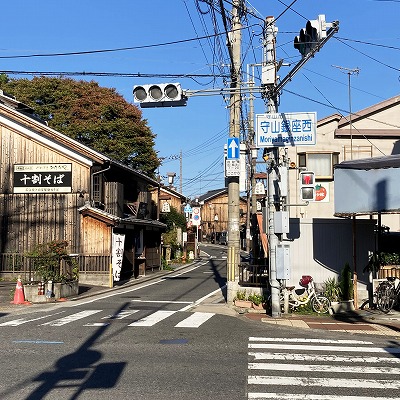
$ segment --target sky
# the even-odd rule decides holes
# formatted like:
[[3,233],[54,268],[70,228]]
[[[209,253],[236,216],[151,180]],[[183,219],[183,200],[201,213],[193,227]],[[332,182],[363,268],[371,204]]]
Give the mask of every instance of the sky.
[[[229,58],[224,37],[224,28],[218,0],[154,0],[145,2],[137,0],[71,0],[67,1],[35,0],[36,1],[4,2],[2,6],[2,38],[0,46],[0,72],[8,72],[10,77],[20,79],[51,73],[79,80],[94,80],[102,87],[115,88],[129,103],[133,103],[133,86],[157,83],[180,83],[184,90],[199,91],[204,95],[190,96],[186,107],[142,109],[142,115],[156,136],[155,147],[162,162],[159,173],[166,185],[168,173],[175,173],[174,186],[187,197],[194,198],[208,191],[224,187],[223,151],[229,135],[229,99],[223,97],[219,90],[229,86]],[[279,101],[278,112],[316,112],[318,120],[336,113],[346,116],[351,109],[353,113],[400,94],[400,25],[397,20],[400,13],[400,0],[243,0],[247,8],[241,20],[243,25],[241,58],[243,75],[242,80],[246,82],[249,66],[262,63],[262,35],[265,17],[274,16],[277,30],[277,61],[283,62],[278,74],[282,80],[300,60],[300,54],[293,46],[294,38],[309,20],[317,19],[318,15],[324,14],[327,22],[339,21],[339,31],[325,45],[293,78],[283,89]],[[255,101],[255,114],[266,112],[264,100],[257,94]],[[231,0],[223,0],[228,18],[232,7]],[[243,98],[243,117],[248,118],[248,102]],[[255,66],[255,85],[259,85],[260,67]],[[259,163],[259,171],[266,167]]]

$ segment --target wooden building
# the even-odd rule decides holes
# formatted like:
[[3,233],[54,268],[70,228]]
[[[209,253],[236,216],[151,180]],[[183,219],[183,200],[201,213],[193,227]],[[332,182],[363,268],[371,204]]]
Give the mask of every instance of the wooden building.
[[[210,191],[198,197],[198,202],[201,207],[201,227],[202,239],[210,239],[213,234],[225,231],[228,231],[228,188],[223,188]],[[247,203],[243,198],[240,198],[239,209],[240,207],[240,234],[241,240],[245,238],[246,225]]]
[[158,211],[162,213],[163,212],[168,212],[172,206],[178,213],[183,213],[183,205],[187,200],[186,196],[185,196],[180,193],[176,191],[174,187],[166,186],[161,184],[157,187],[153,187],[151,190],[151,194],[153,202],[158,206]]
[[46,123],[36,118],[28,107],[0,92],[0,211],[1,215],[0,226],[0,273],[26,273],[25,268],[14,261],[37,245],[57,240],[66,240],[69,245],[67,250],[78,258],[80,267],[80,282],[109,285],[113,235],[124,235],[123,257],[121,279],[146,273],[148,269],[161,268],[160,246],[162,233],[166,226],[157,220],[157,209],[151,198],[150,189],[159,186],[158,182],[48,127]]

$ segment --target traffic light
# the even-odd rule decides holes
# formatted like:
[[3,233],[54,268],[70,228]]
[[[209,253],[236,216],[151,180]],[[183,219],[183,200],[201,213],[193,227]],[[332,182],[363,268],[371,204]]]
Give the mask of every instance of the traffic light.
[[140,103],[141,108],[160,107],[165,107],[186,106],[187,99],[179,83],[165,83],[163,84],[135,85],[133,91],[134,101]]
[[317,45],[322,39],[326,38],[326,29],[327,25],[325,19],[325,15],[318,15],[318,20],[309,20],[306,24],[306,28],[301,29],[299,35],[294,38],[294,46],[302,55],[304,57],[313,49],[317,46]]
[[310,171],[301,171],[300,174],[300,196],[301,200],[306,201],[314,201],[315,199],[315,173]]

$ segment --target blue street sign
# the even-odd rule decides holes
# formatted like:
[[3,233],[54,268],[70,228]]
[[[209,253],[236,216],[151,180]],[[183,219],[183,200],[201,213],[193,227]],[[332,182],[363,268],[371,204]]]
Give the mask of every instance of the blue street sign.
[[184,209],[184,212],[187,213],[191,213],[192,211],[192,209],[190,205],[188,204],[187,204]]
[[227,145],[227,159],[239,159],[240,154],[239,139],[240,138],[231,137],[233,138],[228,138]]

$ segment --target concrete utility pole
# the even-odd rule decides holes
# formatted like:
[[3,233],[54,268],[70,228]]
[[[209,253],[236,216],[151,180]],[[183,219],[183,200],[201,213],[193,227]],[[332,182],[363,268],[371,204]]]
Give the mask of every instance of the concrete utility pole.
[[[239,176],[228,177],[228,244],[227,267],[227,303],[231,304],[239,287],[238,283],[239,273],[240,251],[240,234],[239,201]],[[240,14],[242,7],[242,0],[233,0],[232,5],[232,21],[231,25],[232,29],[228,38],[228,48],[231,58],[231,76],[230,113],[229,137],[240,138],[240,116],[241,96],[240,92],[241,76],[241,65],[240,61],[241,53],[241,25]]]
[[[279,152],[278,148],[271,148],[269,156],[268,177],[268,222],[269,254],[269,281],[271,288],[272,317],[279,317],[281,313],[279,294],[280,294],[280,286],[277,279],[276,260],[276,251],[279,240],[274,231],[275,208],[278,201],[276,190],[278,183],[277,169],[279,160]],[[267,17],[265,31],[266,35],[265,46],[265,55],[263,65],[263,83],[266,85],[268,101],[267,106],[267,113],[277,113],[277,95],[275,91],[269,89],[274,89],[276,85],[276,70],[275,37],[277,32],[274,21],[274,17]],[[269,93],[275,93],[270,96]]]

